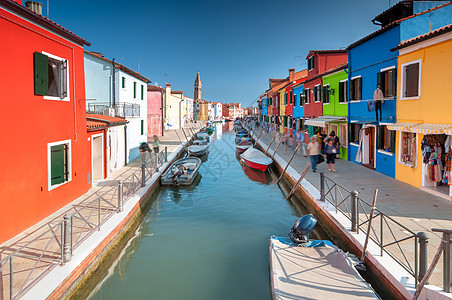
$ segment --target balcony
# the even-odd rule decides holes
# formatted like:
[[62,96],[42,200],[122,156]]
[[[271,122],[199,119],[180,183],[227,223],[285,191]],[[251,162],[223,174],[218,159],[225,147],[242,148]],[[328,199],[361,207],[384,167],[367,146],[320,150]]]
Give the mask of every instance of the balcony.
[[113,116],[123,118],[135,118],[140,117],[140,104],[121,103],[117,103],[114,108],[110,103],[97,103],[93,104],[91,103],[87,103],[86,108],[87,113]]

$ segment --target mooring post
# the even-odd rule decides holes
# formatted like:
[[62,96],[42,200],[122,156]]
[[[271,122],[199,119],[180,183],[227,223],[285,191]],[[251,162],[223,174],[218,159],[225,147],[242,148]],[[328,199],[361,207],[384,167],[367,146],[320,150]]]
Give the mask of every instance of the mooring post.
[[[427,259],[427,249],[429,236],[427,233],[423,232],[419,232],[416,236],[418,237],[419,245],[419,266],[418,281],[422,280],[426,274],[428,266]],[[426,284],[428,284],[428,281],[426,281]]]
[[297,146],[293,152],[293,153],[290,158],[287,164],[277,181],[276,184],[278,184],[282,178],[290,164],[293,158],[298,150],[300,146],[301,145],[297,145]]
[[363,249],[360,262],[364,263],[369,239],[371,230],[372,228],[372,223],[374,212],[376,208],[376,202],[378,193],[378,189],[375,189],[374,192],[373,200],[371,209],[369,217],[368,225],[368,229],[366,233],[366,237]]
[[271,158],[274,159],[274,157],[283,139],[283,136],[282,136],[275,149],[273,154]]
[[262,133],[264,128],[262,128],[256,140],[255,141],[256,145],[257,144],[260,137]]
[[146,167],[144,161],[141,166],[141,185],[143,188],[146,184]]
[[308,162],[304,170],[300,176],[297,182],[292,189],[286,198],[286,200],[289,200],[290,198],[295,192],[298,186],[301,182],[302,180],[305,176],[311,166],[312,165]]
[[169,161],[168,160],[167,158],[168,158],[167,150],[167,146],[165,146],[165,162]]
[[358,199],[358,193],[355,189],[354,191],[351,191],[351,230],[357,232],[355,233],[359,233],[358,223],[359,218]]
[[63,229],[63,255],[62,259],[63,263],[69,262],[71,260],[72,254],[72,250],[71,239],[72,241],[71,235],[71,231],[72,215],[66,214],[65,216],[64,214]]
[[273,137],[266,150],[265,152],[267,155],[270,148],[270,146],[271,146],[273,142],[276,137],[276,133]]
[[119,181],[118,182],[118,202],[117,211],[118,213],[123,211],[123,186],[124,182],[125,181],[121,180]]
[[325,192],[324,177],[324,173],[322,170],[320,173],[320,201],[325,201]]

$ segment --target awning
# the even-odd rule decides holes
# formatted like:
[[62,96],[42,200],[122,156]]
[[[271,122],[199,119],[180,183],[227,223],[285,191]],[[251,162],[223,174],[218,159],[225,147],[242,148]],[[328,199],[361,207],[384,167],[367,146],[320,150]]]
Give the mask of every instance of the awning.
[[389,125],[385,126],[388,128],[386,129],[393,130],[404,131],[408,131],[413,127],[419,124],[419,123],[400,122],[399,122],[397,123],[396,123]]
[[452,129],[447,129],[443,132],[448,135],[452,135]]
[[315,126],[320,127],[325,127],[326,123],[332,122],[345,121],[346,121],[346,117],[330,116],[322,116],[317,118],[305,120],[305,125]]
[[424,123],[419,125],[418,125],[411,128],[411,132],[426,134],[440,134],[445,133],[446,130],[452,130],[452,124],[436,124]]

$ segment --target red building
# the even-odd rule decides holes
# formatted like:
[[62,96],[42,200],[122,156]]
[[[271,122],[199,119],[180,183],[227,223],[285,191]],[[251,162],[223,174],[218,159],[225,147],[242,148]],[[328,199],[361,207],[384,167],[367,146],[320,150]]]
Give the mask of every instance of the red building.
[[21,5],[22,1],[0,0],[0,29],[2,40],[0,62],[5,72],[1,72],[0,77],[2,84],[1,94],[3,114],[3,128],[0,132],[1,147],[0,196],[1,201],[0,218],[0,244],[48,216],[88,191],[92,183],[91,164],[91,146],[88,140],[85,102],[84,63],[84,45],[90,45],[87,41],[46,18]]
[[305,98],[304,115],[305,119],[314,118],[323,115],[322,90],[322,78],[321,74],[328,70],[329,70],[348,61],[347,50],[311,50],[306,58],[308,63],[308,72],[306,80],[304,84],[305,94]]
[[149,138],[155,135],[159,136],[163,136],[163,97],[165,90],[162,88],[157,86],[147,85],[147,116],[148,132],[147,136]]

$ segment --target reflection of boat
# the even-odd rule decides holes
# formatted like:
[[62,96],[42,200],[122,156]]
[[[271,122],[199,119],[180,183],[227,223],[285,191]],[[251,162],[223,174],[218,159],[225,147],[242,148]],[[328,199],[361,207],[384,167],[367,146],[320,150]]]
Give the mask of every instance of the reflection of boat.
[[188,153],[193,156],[202,156],[208,152],[209,146],[206,144],[202,144],[204,145],[192,145],[187,148]]
[[271,175],[267,172],[260,172],[253,169],[249,167],[243,163],[241,163],[242,168],[244,172],[251,180],[265,184],[268,184],[272,182],[273,181]]
[[328,240],[309,240],[309,234],[313,229],[317,221],[312,215],[308,214],[300,218],[295,224],[289,234],[289,238],[271,236],[270,241],[270,267],[271,287],[273,299],[380,299],[363,279],[354,267],[355,263],[349,256]]
[[244,152],[248,149],[253,147],[253,143],[247,140],[244,140],[242,141],[236,145],[236,149],[239,153],[243,153]]
[[187,185],[191,185],[199,171],[200,165],[201,167],[202,162],[199,158],[195,157],[189,157],[187,158],[179,159],[162,175],[161,179],[161,183],[163,186],[174,185],[172,186]]
[[270,164],[274,161],[262,152],[254,148],[248,148],[244,153],[240,155],[240,159],[248,166],[254,169],[256,169],[260,171],[265,172]]

